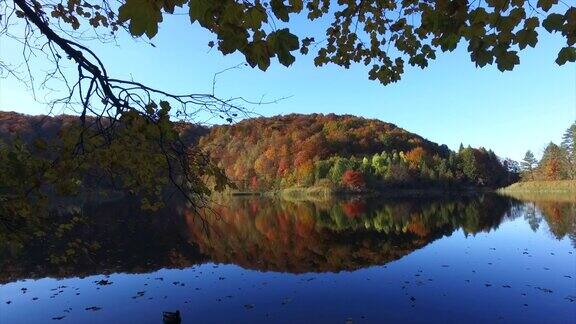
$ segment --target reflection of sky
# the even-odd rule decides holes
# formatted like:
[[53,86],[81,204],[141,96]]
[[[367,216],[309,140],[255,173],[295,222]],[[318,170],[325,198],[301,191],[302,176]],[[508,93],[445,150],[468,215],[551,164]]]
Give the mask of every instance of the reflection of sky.
[[[576,295],[576,265],[574,261],[574,249],[567,237],[559,241],[551,236],[544,221],[535,234],[523,217],[501,223],[498,229],[468,237],[460,230],[385,266],[375,266],[352,272],[296,275],[245,270],[233,265],[218,265],[209,264],[182,270],[162,270],[148,274],[114,274],[107,279],[114,283],[107,286],[99,286],[94,283],[105,276],[59,280],[49,279],[12,283],[0,287],[0,323],[32,323],[45,322],[54,317],[65,315],[68,322],[157,323],[161,321],[161,311],[180,309],[186,322],[250,322],[263,321],[286,322],[343,322],[350,318],[356,322],[407,321],[421,322],[449,320],[453,321],[492,322],[496,320],[534,322],[575,322],[576,314],[575,302],[570,302],[567,297]],[[52,289],[64,285],[63,293],[51,299]],[[103,307],[98,311],[85,311],[90,306]],[[131,299],[140,291],[146,291],[142,297]],[[29,289],[24,295],[20,290],[23,286]],[[72,307],[70,314],[63,311]],[[12,305],[4,304],[11,299]],[[537,288],[552,290],[546,292]]]

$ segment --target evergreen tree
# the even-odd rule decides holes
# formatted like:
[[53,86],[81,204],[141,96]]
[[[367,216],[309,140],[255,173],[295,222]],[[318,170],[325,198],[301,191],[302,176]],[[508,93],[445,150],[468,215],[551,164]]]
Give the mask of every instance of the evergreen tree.
[[524,173],[529,176],[531,180],[534,180],[534,174],[533,172],[535,167],[537,166],[538,162],[534,156],[534,155],[529,149],[526,153],[524,158],[521,163],[521,168]]
[[573,123],[566,131],[562,137],[561,148],[564,152],[565,161],[564,161],[567,173],[570,179],[576,179],[576,151],[575,147],[576,139],[576,123]]

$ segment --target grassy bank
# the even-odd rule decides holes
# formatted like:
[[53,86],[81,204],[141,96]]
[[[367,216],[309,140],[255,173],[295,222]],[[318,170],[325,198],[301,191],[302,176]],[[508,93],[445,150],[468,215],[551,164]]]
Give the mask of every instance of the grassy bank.
[[477,188],[439,188],[435,187],[429,188],[380,188],[359,192],[346,191],[341,188],[337,188],[325,186],[313,186],[311,187],[292,187],[278,190],[257,192],[247,191],[241,191],[229,192],[228,195],[237,196],[259,196],[278,197],[283,199],[296,200],[304,200],[327,201],[336,197],[359,196],[406,197],[424,197],[437,196],[441,197],[448,196],[461,196],[474,195],[480,193],[494,192],[492,190]]
[[498,190],[499,192],[507,194],[520,194],[524,193],[537,194],[576,194],[576,180],[561,180],[559,181],[535,181],[519,182]]

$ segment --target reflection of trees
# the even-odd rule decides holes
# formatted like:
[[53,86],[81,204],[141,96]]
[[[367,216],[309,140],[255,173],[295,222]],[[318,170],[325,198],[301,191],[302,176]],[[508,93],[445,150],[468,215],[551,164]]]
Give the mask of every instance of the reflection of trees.
[[[141,211],[138,201],[116,201],[71,208],[52,214],[47,219],[35,219],[34,223],[21,223],[17,229],[0,227],[0,283],[26,278],[82,276],[113,272],[141,273],[154,271],[161,268],[181,268],[207,261],[236,264],[246,268],[297,273],[350,270],[390,262],[424,246],[436,239],[460,229],[471,235],[497,228],[504,218],[529,214],[529,205],[520,204],[515,200],[493,196],[451,199],[396,198],[392,199],[353,199],[344,201],[300,202],[259,198],[232,198],[214,207],[215,213],[205,214],[205,223],[181,206],[164,209],[154,213]],[[569,236],[576,243],[576,204],[568,202],[537,201],[535,217],[544,219],[554,236],[559,239]]]
[[524,217],[527,222],[528,222],[530,226],[533,231],[537,231],[539,227],[542,220],[542,218],[536,212],[536,208],[535,203],[531,202],[525,205],[524,213]]
[[176,217],[167,210],[154,213],[142,211],[138,200],[124,200],[115,202],[102,203],[71,208],[52,214],[47,218],[11,232],[0,227],[0,283],[23,278],[85,276],[95,274],[118,272],[150,272],[164,267],[175,268],[183,268],[205,260],[199,253],[195,245],[189,242],[182,231],[185,227],[181,217]]
[[560,240],[567,236],[571,239],[572,245],[576,247],[576,202],[566,202],[544,201],[537,201],[535,204],[540,211],[542,216],[546,221],[550,230],[554,237]]
[[512,206],[512,200],[495,197],[475,198],[433,200],[419,199],[369,200],[352,200],[328,203],[273,201],[259,198],[241,199],[232,199],[216,209],[216,214],[205,215],[210,229],[209,235],[202,227],[195,223],[193,214],[187,217],[190,230],[201,251],[216,262],[237,264],[244,267],[262,270],[285,271],[298,273],[349,270],[377,264],[383,264],[400,258],[442,236],[450,234],[456,229],[462,228],[467,235],[496,228]]
[[523,206],[522,213],[534,231],[538,230],[540,224],[543,218],[545,220],[552,235],[559,240],[568,236],[572,243],[576,248],[576,197],[572,194],[541,193],[537,194],[523,193],[513,193],[512,197],[526,202]]

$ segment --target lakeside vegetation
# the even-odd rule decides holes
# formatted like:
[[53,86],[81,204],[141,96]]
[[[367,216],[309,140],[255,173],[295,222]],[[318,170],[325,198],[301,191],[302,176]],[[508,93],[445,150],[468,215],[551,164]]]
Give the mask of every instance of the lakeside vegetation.
[[540,193],[547,194],[545,193],[558,194],[567,194],[571,193],[576,194],[576,180],[557,180],[547,181],[543,180],[541,181],[524,181],[516,183],[504,188],[500,189],[499,192],[506,193]]
[[[524,158],[521,162],[521,180],[524,182],[539,182],[543,185],[548,184],[553,185],[554,183],[549,181],[576,180],[576,123],[573,123],[563,134],[560,145],[551,142],[546,145],[541,159],[537,160],[531,151],[527,151]],[[562,182],[557,184],[562,186]]]
[[506,194],[536,194],[540,195],[547,194],[576,194],[576,123],[574,123],[564,132],[560,145],[550,142],[546,147],[540,160],[537,160],[531,151],[527,151],[524,158],[520,164],[521,170],[520,177],[520,181],[504,188],[500,188],[499,192]]

